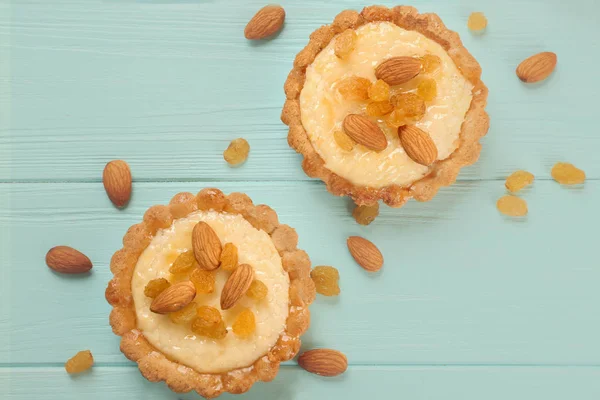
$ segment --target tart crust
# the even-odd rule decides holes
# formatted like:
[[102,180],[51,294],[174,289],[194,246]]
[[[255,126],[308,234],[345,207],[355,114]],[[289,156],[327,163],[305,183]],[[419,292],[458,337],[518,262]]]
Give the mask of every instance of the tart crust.
[[[203,397],[214,398],[225,392],[237,394],[245,392],[257,381],[271,381],[277,375],[280,363],[294,357],[300,349],[300,336],[308,329],[310,321],[309,305],[315,298],[315,287],[310,277],[311,261],[304,251],[297,249],[298,237],[294,229],[279,222],[276,212],[267,205],[254,205],[249,197],[242,193],[232,193],[227,197],[219,189],[207,188],[195,195],[186,192],[175,195],[167,206],[161,205],[152,206],[146,212],[141,223],[131,226],[123,238],[123,248],[114,253],[109,267],[114,275],[106,290],[106,298],[113,308],[110,314],[110,323],[115,334],[122,337],[120,349],[128,359],[136,362],[143,376],[151,382],[164,381],[175,392],[182,393],[194,390]],[[141,331],[137,329],[136,314],[131,287],[132,276],[138,259],[159,229],[168,228],[175,219],[184,217],[196,210],[210,210],[242,215],[252,226],[269,234],[282,259],[282,264],[290,279],[289,296],[289,312],[285,329],[269,352],[249,366],[215,374],[201,373],[176,361],[170,359],[148,342]]]
[[[485,110],[488,94],[488,90],[481,80],[481,67],[475,59],[464,47],[457,33],[448,29],[436,14],[419,14],[416,9],[410,6],[398,6],[390,9],[382,6],[368,6],[359,13],[353,10],[346,10],[337,15],[331,25],[322,26],[312,33],[308,45],[296,55],[293,67],[284,85],[286,99],[281,116],[282,122],[289,126],[288,144],[304,157],[302,167],[308,176],[321,179],[332,194],[339,196],[350,196],[357,205],[372,205],[380,200],[392,207],[401,207],[411,198],[421,201],[431,201],[441,186],[448,186],[454,183],[461,168],[477,161],[481,148],[479,141],[487,132],[489,127],[489,117]],[[326,168],[323,160],[315,150],[302,124],[299,97],[304,85],[306,69],[314,60],[321,50],[326,47],[335,35],[347,29],[354,29],[367,23],[378,21],[392,22],[403,29],[416,31],[441,45],[454,62],[464,77],[474,86],[472,90],[472,100],[461,127],[458,147],[447,159],[437,161],[431,166],[428,174],[406,187],[393,184],[380,188],[375,188],[356,185]]]

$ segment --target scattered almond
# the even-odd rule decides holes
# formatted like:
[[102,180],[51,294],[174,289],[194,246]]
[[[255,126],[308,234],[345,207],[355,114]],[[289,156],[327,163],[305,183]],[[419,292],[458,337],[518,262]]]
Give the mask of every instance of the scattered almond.
[[251,266],[247,264],[240,264],[229,277],[226,282],[221,293],[220,303],[222,311],[229,309],[242,297],[243,297],[249,288],[254,278],[254,272]]
[[127,163],[122,160],[115,160],[106,164],[103,173],[103,184],[106,192],[109,198],[114,205],[119,208],[123,208],[130,200],[132,188],[132,179],[130,169]]
[[555,69],[557,62],[557,55],[552,52],[544,52],[533,55],[520,63],[516,70],[516,73],[520,80],[526,83],[533,83],[541,81],[547,78]]
[[400,142],[408,156],[417,163],[425,166],[429,166],[437,159],[438,153],[435,144],[428,133],[412,125],[408,125],[399,127],[398,131]]
[[315,374],[328,377],[338,376],[346,371],[348,364],[346,356],[342,353],[336,350],[328,349],[317,349],[304,352],[299,356],[298,361],[299,366],[309,372]]
[[387,139],[378,125],[366,117],[358,114],[348,114],[343,121],[343,128],[346,134],[357,143],[361,144],[370,149],[378,152],[387,148]]
[[69,274],[74,274],[87,272],[93,267],[91,260],[82,253],[77,250],[67,246],[56,246],[48,251],[46,255],[46,263],[48,267],[57,272]]
[[405,56],[401,56],[399,57],[394,57],[386,60],[377,66],[375,70],[376,78],[384,81],[391,86],[398,85],[408,82],[420,73],[421,69],[421,63],[419,59]]
[[196,295],[196,289],[192,282],[187,281],[175,284],[162,291],[152,302],[150,308],[151,311],[158,314],[165,314],[181,310],[183,308],[193,301]]
[[361,267],[370,272],[375,272],[381,269],[384,261],[381,253],[377,247],[373,243],[368,240],[358,236],[352,236],[347,239],[347,246],[352,256]]
[[201,268],[207,270],[213,270],[219,267],[222,246],[220,240],[212,228],[207,223],[200,221],[194,226],[192,233],[192,244],[195,258]]
[[282,28],[285,18],[285,11],[280,5],[267,5],[258,11],[245,27],[244,34],[246,39],[255,40],[263,39],[274,34]]

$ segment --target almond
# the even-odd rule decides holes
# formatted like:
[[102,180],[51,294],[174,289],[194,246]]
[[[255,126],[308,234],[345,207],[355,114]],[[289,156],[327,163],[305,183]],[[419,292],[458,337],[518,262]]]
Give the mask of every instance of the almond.
[[285,18],[285,11],[280,5],[267,5],[258,11],[245,27],[244,34],[247,39],[254,40],[263,39],[274,34],[282,28]]
[[222,310],[230,309],[248,290],[254,278],[254,272],[251,266],[247,264],[240,264],[229,277],[226,282],[221,293],[220,304]]
[[298,361],[299,366],[309,372],[315,374],[328,377],[331,377],[339,375],[345,372],[348,364],[346,356],[342,353],[336,350],[328,349],[316,349],[305,352],[299,356]]
[[201,221],[196,224],[192,232],[192,244],[195,258],[201,268],[207,270],[213,270],[218,268],[222,250],[222,246],[220,240],[212,228],[205,222]]
[[57,272],[71,274],[83,273],[89,271],[93,265],[89,258],[77,250],[67,246],[56,246],[49,250],[46,256],[46,262],[47,266]]
[[347,246],[352,256],[361,267],[370,272],[375,272],[380,270],[384,262],[382,254],[374,244],[368,240],[358,236],[352,236],[347,239]]
[[370,149],[378,152],[387,148],[387,139],[385,135],[378,125],[366,117],[358,114],[348,114],[343,121],[343,128],[346,134],[356,142]]
[[132,179],[130,169],[127,163],[122,160],[115,160],[108,163],[105,167],[103,173],[103,182],[105,190],[109,198],[114,205],[119,208],[123,208],[130,200],[132,188]]
[[428,133],[416,127],[416,126],[407,125],[399,128],[398,131],[400,142],[405,151],[410,158],[417,163],[426,166],[430,165],[438,158],[438,153],[435,144]]
[[183,308],[193,301],[196,295],[196,290],[194,285],[189,281],[188,281],[175,284],[169,287],[159,294],[152,302],[150,308],[151,311],[158,314],[165,314],[181,310]]
[[382,80],[392,86],[405,83],[411,80],[421,72],[421,62],[416,58],[404,56],[400,56],[387,59],[377,66],[375,70],[375,74],[377,78]]
[[533,83],[541,81],[547,78],[555,69],[557,62],[557,55],[552,52],[544,52],[533,55],[520,63],[516,70],[516,73],[520,80],[526,83]]

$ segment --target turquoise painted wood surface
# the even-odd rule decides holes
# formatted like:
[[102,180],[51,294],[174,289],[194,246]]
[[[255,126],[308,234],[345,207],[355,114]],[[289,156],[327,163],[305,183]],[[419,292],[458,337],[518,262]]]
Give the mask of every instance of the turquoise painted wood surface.
[[[299,168],[299,157],[287,147],[285,127],[279,122],[283,83],[295,56],[315,28],[330,21],[341,9],[364,7],[361,1],[282,1],[287,13],[286,26],[277,39],[259,44],[247,43],[240,32],[262,1],[158,1],[0,0],[0,399],[194,399],[198,396],[173,394],[161,384],[148,384],[118,350],[118,341],[108,327],[104,288],[109,278],[108,263],[127,227],[139,221],[147,206],[167,202],[174,193],[210,186],[247,193],[257,202],[273,205],[283,222],[295,227],[314,264],[333,264],[341,270],[342,296],[336,299],[319,298],[313,307],[313,323],[303,346],[332,346],[347,353],[351,365],[346,375],[331,381],[309,375],[288,362],[274,382],[255,386],[245,399],[299,399],[389,397],[416,399],[597,399],[600,395],[600,324],[597,319],[600,272],[597,257],[600,193],[599,134],[595,123],[599,26],[594,22],[600,6],[595,0],[430,1],[413,1],[420,10],[437,12],[481,62],[490,92],[491,127],[479,162],[461,173],[459,181],[428,203],[412,202],[400,210],[385,209],[369,228],[354,224],[348,200],[331,197],[320,182],[309,180]],[[535,185],[523,193],[531,212],[522,222],[504,218],[495,211],[495,200],[504,193],[503,178],[518,167],[536,173]],[[123,211],[114,210],[100,184],[102,166],[112,158],[125,158],[131,165],[135,181],[131,205]],[[66,243],[88,254],[96,266],[89,277],[64,277],[53,274],[43,264],[47,248]],[[520,59],[543,49],[559,54],[559,67],[547,83],[525,88],[513,74]],[[378,243],[387,261],[381,273],[369,276],[356,266],[344,247],[346,236],[361,234]],[[588,180],[583,187],[564,189],[548,178],[551,165],[558,160],[572,161],[587,171]],[[80,349],[91,348],[98,363],[90,374],[70,379],[61,367],[65,360]],[[220,156],[230,139],[242,136],[252,145],[250,160],[241,168],[229,169]],[[491,22],[485,35],[477,38],[466,31],[466,18],[472,10],[483,10]]]

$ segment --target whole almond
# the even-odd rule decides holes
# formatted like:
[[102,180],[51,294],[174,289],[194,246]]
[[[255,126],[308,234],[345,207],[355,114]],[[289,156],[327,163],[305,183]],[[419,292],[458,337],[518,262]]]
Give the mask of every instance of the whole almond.
[[49,250],[46,256],[46,264],[53,270],[61,273],[74,274],[87,272],[93,267],[91,260],[82,253],[77,250],[67,246],[56,246]]
[[212,228],[205,222],[201,221],[196,224],[192,232],[192,244],[195,258],[201,268],[207,270],[213,270],[219,267],[219,264],[222,250],[222,246],[220,240]]
[[343,121],[343,128],[346,134],[356,142],[370,149],[378,152],[386,149],[387,145],[387,139],[385,135],[378,125],[366,117],[358,114],[348,114]]
[[516,73],[520,80],[527,83],[533,83],[541,81],[547,78],[555,69],[557,62],[557,55],[552,52],[544,52],[533,55],[520,63],[516,70]]
[[267,5],[258,11],[245,27],[244,34],[247,39],[254,40],[263,39],[274,34],[282,28],[285,18],[285,11],[280,5]]
[[315,374],[328,377],[333,377],[341,374],[346,371],[348,364],[346,356],[342,353],[336,350],[328,349],[316,349],[305,352],[299,356],[298,361],[299,366],[309,372]]
[[130,200],[132,188],[132,179],[130,169],[127,163],[122,160],[115,160],[106,164],[103,173],[103,182],[105,190],[110,200],[116,207],[121,208],[125,206]]
[[421,62],[416,58],[404,56],[400,56],[387,59],[377,66],[375,70],[376,79],[380,79],[392,86],[405,83],[411,80],[421,72]]
[[438,158],[438,153],[435,144],[428,133],[416,127],[416,126],[407,125],[399,127],[398,131],[400,142],[405,151],[410,158],[417,163],[426,166],[431,165]]
[[151,311],[158,314],[166,314],[180,310],[193,301],[196,295],[196,290],[194,284],[188,281],[175,284],[167,288],[152,301],[150,308]]
[[352,256],[361,267],[370,272],[375,272],[380,270],[384,262],[382,254],[374,244],[368,240],[358,236],[352,236],[347,239],[347,246]]
[[254,278],[254,272],[251,266],[247,264],[240,264],[229,277],[226,282],[221,293],[220,304],[222,310],[227,310],[234,306],[237,301],[246,293]]

